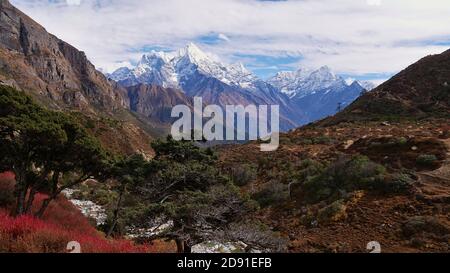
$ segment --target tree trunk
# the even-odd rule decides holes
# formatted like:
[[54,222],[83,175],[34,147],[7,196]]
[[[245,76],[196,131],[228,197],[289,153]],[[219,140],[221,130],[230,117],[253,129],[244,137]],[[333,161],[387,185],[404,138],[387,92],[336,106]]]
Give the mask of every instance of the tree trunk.
[[16,217],[22,215],[24,212],[24,206],[26,197],[27,187],[19,187],[17,190],[15,215]]
[[18,173],[16,176],[16,184],[15,188],[16,200],[16,206],[14,214],[16,217],[21,215],[24,213],[26,196],[28,190],[28,186],[25,180],[25,175],[22,173]]
[[23,211],[27,214],[31,214],[32,212],[32,207],[34,200],[39,188],[44,182],[45,180],[48,176],[50,172],[46,170],[44,170],[39,178],[35,181],[31,183],[30,182],[31,189],[29,193],[28,194],[28,198],[26,202],[25,211]]
[[51,201],[55,199],[57,197],[51,196],[53,197],[50,197],[44,200],[40,208],[36,214],[34,215],[38,218],[42,218]]
[[185,240],[184,242],[184,253],[191,253],[192,251],[191,246],[189,246],[189,245]]
[[52,192],[49,198],[45,199],[42,204],[40,208],[36,214],[35,212],[35,216],[39,218],[42,218],[51,201],[55,199],[58,195],[60,191],[58,191],[58,186],[59,172],[54,172],[52,178]]
[[117,202],[116,207],[114,211],[112,224],[111,225],[107,234],[107,237],[111,237],[112,234],[117,224],[122,201],[125,188],[122,188]]
[[16,217],[21,215],[25,213],[25,209],[26,209],[25,205],[27,193],[30,185],[27,180],[27,166],[29,166],[29,160],[24,160],[20,166],[14,167],[13,166],[13,171],[15,175],[16,184],[15,188],[16,202],[16,207],[14,211],[14,216]]
[[179,253],[184,253],[184,242],[182,240],[178,239],[176,239],[177,251]]
[[33,186],[28,195],[28,199],[26,203],[26,205],[24,211],[25,214],[31,213],[32,206],[35,198],[35,196],[37,192],[37,188],[34,186]]

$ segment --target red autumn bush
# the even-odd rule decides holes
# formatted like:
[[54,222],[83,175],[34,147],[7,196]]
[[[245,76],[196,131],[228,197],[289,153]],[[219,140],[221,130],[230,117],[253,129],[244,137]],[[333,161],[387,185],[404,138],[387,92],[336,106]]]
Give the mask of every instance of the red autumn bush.
[[[68,200],[62,195],[55,200],[51,202],[42,219],[38,219],[30,215],[26,215],[15,218],[11,217],[9,213],[14,207],[15,199],[13,194],[15,185],[14,174],[10,173],[0,173],[0,253],[8,252],[19,253],[60,253],[69,252],[66,249],[68,243],[72,241],[80,242],[82,253],[134,253],[173,252],[176,250],[173,244],[160,241],[155,242],[149,245],[134,245],[133,241],[125,240],[109,240],[92,226],[87,218]],[[31,212],[36,212],[42,203],[48,196],[44,194],[38,193],[35,198]]]
[[[96,229],[92,226],[87,218],[68,200],[61,194],[57,199],[51,202],[43,217],[45,221],[59,226],[65,229],[75,230],[79,232],[94,235],[98,233]],[[15,178],[14,174],[10,172],[0,173],[0,208],[4,208],[12,210],[15,204],[14,189],[15,182],[14,178]],[[38,193],[35,197],[32,208],[32,212],[37,212],[43,202],[48,196],[44,194]]]
[[[98,234],[98,231],[94,228],[86,217],[68,200],[61,194],[56,200],[52,201],[43,216],[43,220],[50,223],[57,225],[65,229],[74,230],[81,233],[92,235]],[[32,211],[35,212],[38,210],[42,203],[48,196],[43,194],[37,194],[34,202]]]
[[15,176],[13,172],[2,172],[4,173],[0,173],[0,180],[14,180],[15,178]]
[[[122,240],[108,240],[90,224],[88,219],[69,201],[62,195],[52,202],[46,211],[42,220],[35,218],[30,215],[26,215],[15,218],[11,217],[9,211],[14,208],[15,199],[13,194],[15,185],[14,174],[10,173],[0,173],[0,252],[31,253],[62,253],[67,252],[66,248],[68,243],[72,241],[76,241],[80,243],[82,248],[82,252],[89,253],[141,253],[151,251],[145,246],[135,246],[132,241]],[[31,212],[36,212],[42,203],[48,196],[44,194],[38,193],[35,198]]]
[[62,253],[67,252],[66,248],[68,243],[72,241],[76,241],[80,243],[82,252],[87,253],[144,253],[150,250],[145,246],[136,246],[131,241],[125,240],[109,240],[103,237],[101,234],[93,235],[86,234],[71,230],[67,230],[54,224],[40,220],[28,215],[12,218],[5,210],[0,210],[0,252],[31,253]]

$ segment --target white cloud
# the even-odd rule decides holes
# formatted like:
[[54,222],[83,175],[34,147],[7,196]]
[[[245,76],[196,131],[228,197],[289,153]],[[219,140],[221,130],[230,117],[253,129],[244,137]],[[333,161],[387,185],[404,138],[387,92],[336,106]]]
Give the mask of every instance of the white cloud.
[[43,0],[12,0],[12,2],[56,35],[84,51],[96,65],[110,71],[123,62],[135,61],[139,58],[145,46],[159,46],[174,49],[201,36],[216,32],[225,43],[203,45],[206,49],[230,61],[236,61],[235,54],[257,54],[271,56],[303,56],[302,61],[296,65],[317,67],[326,64],[333,68],[339,73],[359,75],[369,73],[394,73],[423,56],[443,51],[450,46],[432,45],[430,41],[450,40],[450,6],[447,0],[396,0],[369,2],[365,0],[300,0],[278,1],[234,0],[79,0],[61,0],[58,4]]
[[81,0],[66,0],[66,3],[69,5],[79,5],[81,4]]
[[226,41],[230,41],[230,40],[225,34],[221,33],[218,35],[219,40],[220,39]]

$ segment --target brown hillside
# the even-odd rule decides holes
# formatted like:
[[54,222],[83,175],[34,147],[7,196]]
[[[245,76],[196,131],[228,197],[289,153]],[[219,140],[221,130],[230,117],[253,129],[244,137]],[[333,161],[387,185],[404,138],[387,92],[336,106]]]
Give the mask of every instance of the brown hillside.
[[259,152],[259,143],[254,142],[246,145],[219,147],[221,163],[225,172],[237,168],[242,175],[256,169],[257,175],[242,188],[254,198],[265,208],[255,216],[290,239],[290,252],[368,252],[367,243],[374,241],[380,242],[382,252],[450,252],[450,87],[450,50],[441,54],[426,57],[403,71],[373,91],[368,93],[337,115],[282,135],[280,149],[272,153]]
[[331,118],[327,119],[321,123],[325,125],[343,121],[392,119],[407,118],[425,118],[430,116],[439,117],[450,118],[450,49],[440,54],[427,56],[399,73],[395,76],[372,91],[361,97],[342,112]]

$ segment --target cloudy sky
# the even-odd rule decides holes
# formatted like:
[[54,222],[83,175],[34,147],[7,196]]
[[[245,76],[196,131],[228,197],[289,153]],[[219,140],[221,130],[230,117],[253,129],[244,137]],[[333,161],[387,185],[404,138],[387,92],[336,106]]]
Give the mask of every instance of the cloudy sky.
[[95,65],[108,73],[121,66],[133,64],[147,51],[157,49],[168,51],[182,47],[189,42],[195,42],[204,50],[212,53],[227,63],[242,62],[263,79],[281,70],[294,70],[300,67],[316,68],[326,64],[343,77],[376,81],[384,80],[425,55],[443,52],[450,47],[450,9],[449,0],[290,0],[285,1],[253,0],[10,0],[17,6],[57,36],[84,51]]

